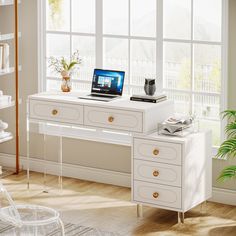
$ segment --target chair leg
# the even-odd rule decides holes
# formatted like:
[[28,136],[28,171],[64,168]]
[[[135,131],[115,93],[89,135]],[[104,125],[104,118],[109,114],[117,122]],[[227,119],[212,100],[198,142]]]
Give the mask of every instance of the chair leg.
[[59,222],[61,229],[61,235],[64,236],[65,236],[65,233],[64,224],[60,218],[59,217]]
[[21,234],[21,232],[19,231],[21,231],[19,227],[17,227],[15,228],[16,236],[20,236]]

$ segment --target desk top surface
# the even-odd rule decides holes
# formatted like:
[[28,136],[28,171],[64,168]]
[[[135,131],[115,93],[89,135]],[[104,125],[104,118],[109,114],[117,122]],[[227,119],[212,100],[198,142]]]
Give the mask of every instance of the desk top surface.
[[41,93],[35,94],[29,96],[29,99],[52,102],[58,102],[68,104],[88,105],[93,106],[101,107],[105,108],[122,109],[138,111],[146,111],[154,109],[157,107],[161,107],[174,102],[169,100],[158,103],[138,102],[134,101],[130,101],[129,97],[127,96],[123,96],[120,98],[112,100],[108,102],[100,101],[93,100],[79,99],[79,96],[83,96],[88,94],[89,93],[77,92],[71,92],[67,93],[59,92],[45,92]]

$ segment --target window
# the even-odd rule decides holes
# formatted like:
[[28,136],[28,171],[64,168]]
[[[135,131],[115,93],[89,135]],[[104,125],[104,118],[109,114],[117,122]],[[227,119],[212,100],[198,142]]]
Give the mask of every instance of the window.
[[196,114],[200,119],[201,128],[210,127],[213,131],[214,145],[220,144],[221,128],[219,112],[225,108],[226,86],[225,80],[227,73],[226,67],[227,63],[226,47],[227,37],[227,1],[223,0],[113,0],[60,0],[56,1],[49,0],[40,2],[40,30],[41,36],[40,45],[42,49],[40,56],[41,60],[41,88],[46,91],[60,88],[60,78],[47,68],[47,58],[51,56],[70,56],[77,48],[80,52],[83,63],[79,71],[72,79],[73,90],[90,90],[92,74],[95,67],[122,70],[126,71],[124,92],[128,94],[143,92],[144,78],[156,78],[158,91],[166,91],[168,97],[176,101],[176,112],[187,114]]

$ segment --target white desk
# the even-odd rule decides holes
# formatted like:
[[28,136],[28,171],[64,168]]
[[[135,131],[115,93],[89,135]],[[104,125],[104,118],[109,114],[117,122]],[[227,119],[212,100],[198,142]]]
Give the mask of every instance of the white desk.
[[[63,126],[103,129],[121,132],[126,132],[132,134],[148,134],[157,128],[157,123],[162,121],[174,113],[174,103],[171,101],[166,101],[159,103],[146,103],[130,101],[128,97],[125,97],[108,102],[79,99],[78,97],[85,94],[77,93],[47,92],[29,96],[28,100],[27,131],[27,140],[29,145],[29,122],[36,122],[44,124],[55,124]],[[62,164],[62,145],[60,145],[60,151],[59,160]],[[81,138],[80,130],[76,130],[76,135]],[[27,152],[27,156],[29,160],[29,146],[28,144]],[[28,166],[28,187],[29,185],[29,164]],[[63,136],[63,132],[58,132],[58,136]],[[97,137],[90,137],[90,139],[96,141]],[[61,169],[59,178],[61,182],[62,170]],[[103,141],[109,143],[109,138]],[[131,146],[132,142],[131,141],[127,144]],[[45,131],[47,135],[47,130],[45,130]]]
[[[167,101],[155,104],[130,101],[129,98],[123,98],[108,102],[78,99],[81,94],[75,93],[42,93],[29,96],[28,103],[27,130],[27,140],[29,144],[29,125],[30,121],[43,124],[56,124],[59,128],[63,126],[67,126],[103,129],[130,133],[133,138],[129,144],[132,148],[132,168],[131,172],[132,178],[132,200],[138,204],[138,214],[141,215],[141,204],[177,211],[180,219],[181,212],[183,222],[185,212],[198,204],[203,202],[211,196],[211,142],[210,144],[211,136],[210,132],[192,134],[185,138],[162,136],[157,135],[157,132],[152,133],[157,127],[157,123],[162,121],[174,113],[174,105],[172,101]],[[60,165],[59,183],[62,189],[62,139],[63,133],[59,129],[60,143],[59,161]],[[28,182],[29,187],[29,165],[27,170]],[[76,135],[81,138],[79,128]],[[28,144],[27,154],[29,160],[29,146]],[[47,129],[42,132],[47,134]],[[93,140],[96,141],[96,135]]]

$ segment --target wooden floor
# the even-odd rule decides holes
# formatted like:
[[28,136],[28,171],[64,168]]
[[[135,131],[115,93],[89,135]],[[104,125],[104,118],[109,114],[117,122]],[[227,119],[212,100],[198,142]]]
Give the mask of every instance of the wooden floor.
[[208,202],[206,212],[201,211],[201,207],[199,206],[186,213],[185,224],[177,224],[177,213],[170,211],[148,207],[144,207],[144,217],[140,219],[136,217],[136,206],[130,202],[130,189],[128,188],[83,181],[70,178],[63,178],[63,189],[61,192],[57,186],[57,176],[47,176],[48,193],[43,193],[43,178],[42,174],[36,173],[31,173],[31,180],[30,191],[27,190],[25,172],[21,172],[18,176],[14,175],[5,177],[2,181],[17,203],[25,203],[38,204],[55,208],[60,211],[64,222],[70,222],[85,226],[98,228],[102,230],[120,233],[120,235],[139,235],[152,236],[157,235],[165,236],[177,235],[186,236],[184,235],[199,236],[207,235],[214,236],[236,236],[236,207]]

